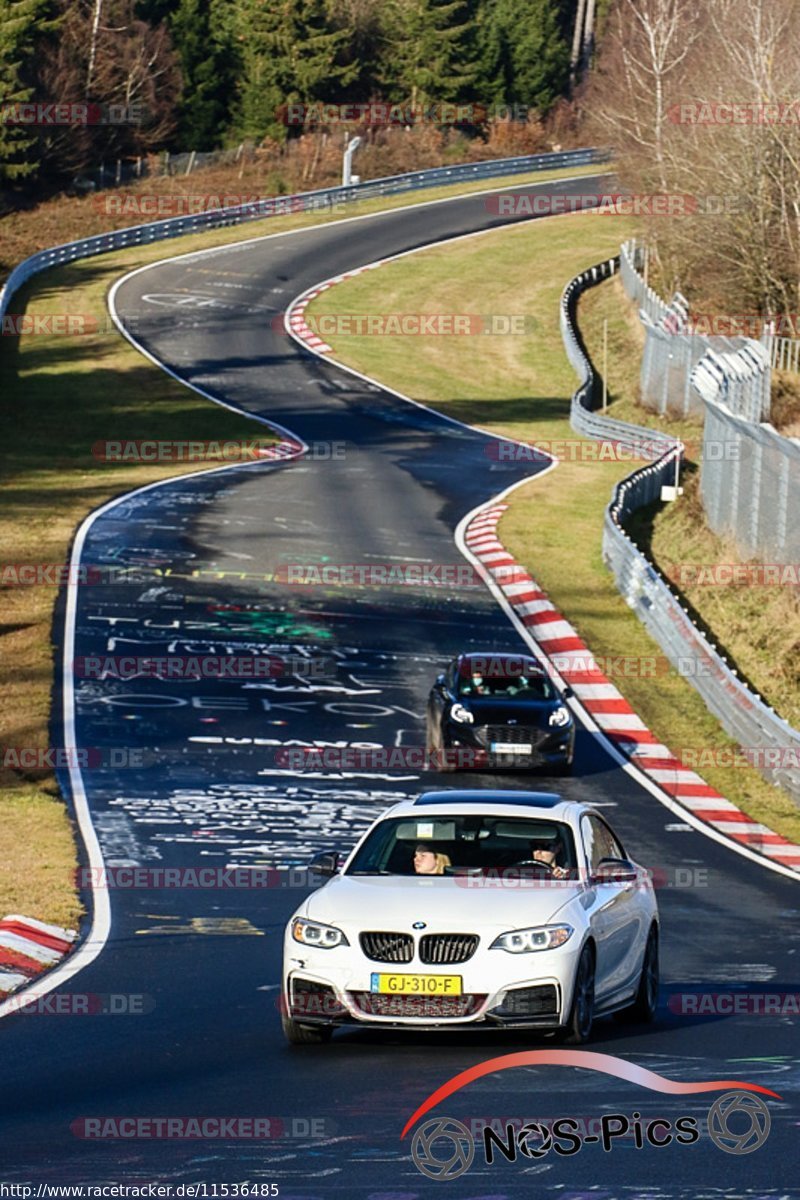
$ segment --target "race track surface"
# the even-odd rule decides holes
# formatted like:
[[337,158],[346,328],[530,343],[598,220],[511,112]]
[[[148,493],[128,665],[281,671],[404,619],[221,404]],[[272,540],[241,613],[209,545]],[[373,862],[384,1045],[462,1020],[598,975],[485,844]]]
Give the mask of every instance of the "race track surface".
[[[115,308],[132,337],[180,377],[234,407],[277,423],[317,450],[296,462],[235,466],[150,488],[108,508],[89,528],[82,554],[85,564],[142,568],[123,581],[80,588],[75,655],[272,653],[324,663],[326,672],[253,681],[74,680],[78,747],[138,748],[142,765],[83,771],[84,786],[107,867],[279,867],[262,888],[111,888],[111,932],[100,956],[56,993],[143,998],[138,1014],[91,1016],[17,1013],[2,1021],[3,1075],[0,1180],[58,1183],[143,1182],[276,1183],[284,1200],[407,1200],[436,1193],[469,1198],[753,1197],[798,1195],[798,1016],[682,1016],[680,992],[798,992],[798,885],[692,830],[620,768],[590,732],[579,729],[574,777],[454,777],[417,772],[297,772],[280,765],[288,742],[423,746],[425,699],[434,676],[458,650],[526,648],[502,610],[477,578],[464,587],[294,587],[271,578],[289,563],[466,565],[452,538],[464,515],[534,471],[530,463],[499,463],[488,450],[490,440],[305,353],[275,322],[295,296],[320,280],[390,255],[501,223],[473,196],[179,257],[131,275],[118,288]],[[620,1057],[682,1082],[733,1077],[775,1089],[770,1140],[753,1155],[727,1155],[704,1137],[697,1145],[637,1149],[630,1138],[606,1153],[595,1143],[576,1155],[474,1165],[456,1182],[439,1184],[420,1175],[399,1132],[419,1103],[451,1076],[492,1056],[552,1044],[532,1035],[337,1033],[328,1047],[289,1049],[281,1036],[278,1006],[282,928],[306,891],[288,869],[322,848],[347,848],[378,812],[397,799],[453,784],[549,789],[603,806],[635,859],[657,870],[661,881],[663,991],[658,1021],[649,1030],[600,1022],[590,1049]],[[669,1097],[584,1069],[537,1066],[490,1075],[464,1089],[434,1112],[468,1122],[600,1117],[604,1113],[705,1117],[714,1095]],[[253,1141],[110,1140],[81,1137],[83,1118],[126,1117],[270,1117],[275,1137]],[[565,189],[591,189],[585,177]]]

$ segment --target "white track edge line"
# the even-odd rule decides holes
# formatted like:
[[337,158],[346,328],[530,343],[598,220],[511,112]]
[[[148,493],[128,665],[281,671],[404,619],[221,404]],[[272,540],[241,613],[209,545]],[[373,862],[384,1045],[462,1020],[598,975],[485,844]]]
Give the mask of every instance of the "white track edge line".
[[[425,208],[478,196],[488,195],[511,190],[516,187],[545,187],[584,179],[616,177],[616,171],[599,171],[581,175],[565,175],[555,179],[526,183],[515,182],[507,185],[460,193],[414,204],[406,204],[369,213],[365,213],[267,234],[259,234],[249,238],[168,256],[127,273],[123,278],[128,278],[135,273],[182,259],[190,259],[224,251],[234,251],[239,247],[245,247],[259,242],[281,237],[294,236],[364,220],[379,218],[402,212]],[[593,214],[591,209],[583,209],[572,213],[546,214],[534,219],[555,219],[559,217]],[[138,246],[125,247],[107,253],[124,253],[133,250],[145,248],[155,243],[142,243]],[[205,233],[215,233],[219,230],[189,231],[179,236],[201,236]],[[514,224],[523,224],[525,221],[510,221],[506,228]]]

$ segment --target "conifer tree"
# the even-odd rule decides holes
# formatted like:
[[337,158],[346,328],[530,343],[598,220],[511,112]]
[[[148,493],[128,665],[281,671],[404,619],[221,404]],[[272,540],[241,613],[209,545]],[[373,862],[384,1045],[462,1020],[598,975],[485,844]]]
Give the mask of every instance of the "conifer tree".
[[463,0],[388,0],[386,17],[388,37],[391,47],[389,58],[391,69],[384,77],[383,82],[390,99],[408,102],[412,107],[438,101],[450,101],[471,98],[471,89],[476,76],[470,42],[469,14]]
[[236,77],[236,64],[231,24],[229,0],[178,0],[176,10],[168,17],[168,25],[181,67],[183,90],[178,119],[177,141],[182,149],[209,149],[219,144],[229,120]]
[[42,0],[0,0],[0,182],[19,180],[35,172],[38,165],[35,149],[37,138],[30,128],[13,120],[14,107],[31,99],[34,90],[23,83],[23,65],[31,50],[37,20],[43,8]]
[[569,49],[560,24],[560,7],[556,0],[488,0],[479,26],[480,74],[490,102],[505,105],[517,104],[546,111],[566,88],[569,64]]
[[336,102],[340,91],[355,76],[355,67],[343,61],[348,35],[346,30],[334,26],[325,0],[236,0],[236,40],[241,64],[235,125],[237,135],[261,140],[267,134],[280,137],[286,132],[279,115],[284,105],[317,101]]

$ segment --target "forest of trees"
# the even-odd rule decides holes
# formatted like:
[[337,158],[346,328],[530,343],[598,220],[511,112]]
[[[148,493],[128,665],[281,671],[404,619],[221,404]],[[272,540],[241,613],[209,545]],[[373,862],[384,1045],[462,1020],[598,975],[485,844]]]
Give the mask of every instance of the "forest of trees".
[[[568,137],[573,144],[613,146],[620,183],[637,194],[676,193],[696,197],[696,209],[675,220],[652,219],[646,230],[660,282],[731,304],[797,312],[800,294],[800,0],[611,0],[187,0],[0,0],[0,198],[11,208],[22,190],[35,198],[50,194],[98,163],[163,151],[204,151],[248,145],[263,165],[263,186],[280,191],[316,186],[339,170],[343,131],[330,138],[324,118],[303,126],[286,123],[286,110],[320,113],[320,106],[384,102],[428,111],[447,103],[473,107],[468,127],[442,131],[433,117],[409,138],[399,129],[390,147],[370,132],[358,162],[377,175],[450,161],[533,152]],[[22,104],[90,102],[99,112],[136,110],[136,119],[102,124],[24,124],[6,118]],[[713,122],[675,119],[695,102],[792,105],[796,119]],[[485,120],[480,113],[513,111],[512,120]]]
[[[0,167],[0,184],[63,178],[98,160],[165,149],[204,151],[269,138],[280,141],[297,133],[280,118],[286,104],[337,104],[382,101],[421,108],[434,103],[451,102],[544,115],[569,88],[571,39],[579,0],[0,0]],[[142,119],[99,126],[33,128],[8,121],[8,113],[24,101],[126,106]]]
[[657,260],[663,288],[675,287],[724,311],[798,313],[800,304],[800,0],[711,0],[699,7],[694,0],[615,0],[585,97],[585,136],[614,146],[620,178],[633,193],[689,196],[692,205],[677,219],[652,218],[647,225],[647,240]]

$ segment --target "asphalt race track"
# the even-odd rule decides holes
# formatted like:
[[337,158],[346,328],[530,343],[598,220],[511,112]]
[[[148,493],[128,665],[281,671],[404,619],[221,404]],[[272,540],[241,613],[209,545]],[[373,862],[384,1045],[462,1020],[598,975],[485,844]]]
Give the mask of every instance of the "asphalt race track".
[[[274,321],[306,287],[381,257],[500,224],[477,195],[171,259],[128,277],[115,294],[118,314],[134,338],[175,373],[230,405],[283,426],[313,449],[297,462],[237,465],[150,488],[109,507],[91,524],[82,550],[84,564],[132,568],[121,581],[80,587],[75,626],[75,655],[265,653],[316,664],[319,670],[258,680],[75,679],[76,741],[104,762],[82,774],[101,849],[108,867],[275,867],[268,887],[111,887],[111,933],[99,956],[54,994],[105,996],[93,1004],[129,1010],[92,1016],[16,1012],[2,1021],[3,1071],[0,1179],[52,1183],[276,1183],[284,1200],[408,1200],[437,1193],[469,1200],[535,1196],[579,1200],[796,1196],[800,1071],[797,1016],[681,1014],[681,992],[800,993],[797,884],[687,827],[620,768],[591,733],[579,729],[574,777],[566,780],[505,776],[503,787],[549,787],[604,807],[635,859],[659,871],[662,921],[662,996],[658,1021],[646,1030],[601,1021],[590,1046],[680,1081],[739,1079],[774,1089],[770,1138],[752,1155],[726,1154],[704,1136],[694,1146],[637,1147],[629,1137],[606,1152],[595,1142],[568,1159],[554,1154],[486,1165],[479,1152],[468,1173],[450,1184],[430,1181],[413,1164],[401,1127],[428,1094],[455,1074],[489,1057],[553,1044],[527,1035],[337,1033],[328,1047],[288,1048],[281,1034],[278,1006],[282,928],[305,892],[297,866],[320,848],[347,847],[386,804],[455,779],[419,771],[299,772],[286,768],[279,752],[292,742],[422,746],[426,694],[437,671],[460,649],[523,649],[524,644],[488,590],[476,580],[466,587],[299,587],[271,581],[288,562],[465,564],[452,537],[463,515],[533,472],[531,465],[497,462],[487,450],[490,439],[413,405],[305,352]],[[433,1113],[481,1123],[641,1113],[643,1118],[705,1117],[714,1095],[665,1096],[590,1070],[549,1066],[494,1073],[460,1091]],[[273,1136],[256,1140],[130,1140],[86,1137],[85,1118],[126,1117],[269,1117]],[[108,766],[109,751],[140,750],[139,763]],[[495,776],[458,777],[457,784],[492,785]],[[564,190],[592,190],[585,176]]]

